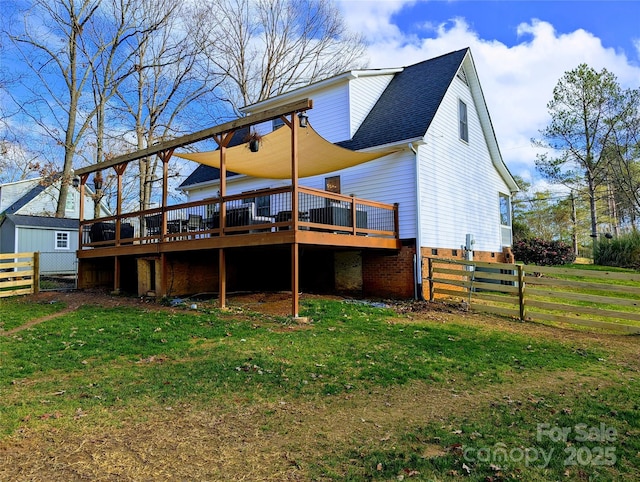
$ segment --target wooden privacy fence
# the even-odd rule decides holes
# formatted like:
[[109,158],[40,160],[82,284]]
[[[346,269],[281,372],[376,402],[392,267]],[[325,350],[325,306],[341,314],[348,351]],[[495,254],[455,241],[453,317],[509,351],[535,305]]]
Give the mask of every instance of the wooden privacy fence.
[[26,294],[38,293],[39,289],[39,252],[31,253],[16,253],[0,254],[0,297],[5,297]]
[[424,264],[428,270],[429,298],[432,302],[436,297],[451,296],[464,299],[473,310],[517,318],[523,321],[548,321],[574,324],[640,334],[640,273],[628,273],[580,269],[455,260],[427,257]]

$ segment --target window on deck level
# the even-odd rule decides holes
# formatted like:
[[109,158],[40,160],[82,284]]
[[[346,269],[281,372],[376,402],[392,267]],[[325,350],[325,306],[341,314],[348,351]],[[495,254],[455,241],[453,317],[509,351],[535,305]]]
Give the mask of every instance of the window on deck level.
[[467,109],[467,105],[461,100],[459,100],[459,110],[458,114],[459,120],[459,136],[462,141],[468,142],[468,124]]
[[271,216],[271,205],[270,196],[258,196],[253,198],[247,198],[243,199],[243,203],[247,204],[255,201],[256,211],[256,216]]

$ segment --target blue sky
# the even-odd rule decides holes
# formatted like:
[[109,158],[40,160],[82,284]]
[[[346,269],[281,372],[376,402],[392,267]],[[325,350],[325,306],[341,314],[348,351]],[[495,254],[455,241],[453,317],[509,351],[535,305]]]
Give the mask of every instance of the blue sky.
[[369,43],[369,67],[376,68],[404,66],[470,46],[503,158],[512,173],[521,176],[540,190],[549,187],[535,169],[534,162],[538,151],[530,142],[550,122],[546,106],[552,95],[553,88],[564,73],[584,62],[599,71],[604,68],[614,73],[624,88],[640,88],[640,1],[516,1],[336,0],[350,29],[363,34]]
[[[624,88],[640,88],[640,0],[584,1],[567,1],[401,0],[335,0],[348,26],[365,37],[369,45],[367,57],[371,68],[399,67],[409,65],[459,49],[470,47],[504,161],[512,173],[521,176],[541,190],[548,186],[535,169],[534,163],[538,150],[530,143],[549,122],[546,104],[551,99],[553,88],[565,72],[585,63],[598,70],[605,68],[614,73]],[[0,61],[8,61],[10,51]],[[6,15],[2,21],[10,21]]]
[[524,40],[517,35],[517,26],[534,18],[552,23],[559,34],[570,33],[579,29],[587,30],[602,40],[603,46],[625,51],[628,56],[638,64],[639,56],[632,39],[640,40],[640,1],[543,1],[471,1],[467,1],[440,1],[420,2],[406,6],[392,16],[391,20],[399,25],[403,32],[410,34],[428,33],[428,23],[437,25],[456,17],[466,18],[470,28],[477,32],[481,38],[497,40],[509,46],[513,46]]

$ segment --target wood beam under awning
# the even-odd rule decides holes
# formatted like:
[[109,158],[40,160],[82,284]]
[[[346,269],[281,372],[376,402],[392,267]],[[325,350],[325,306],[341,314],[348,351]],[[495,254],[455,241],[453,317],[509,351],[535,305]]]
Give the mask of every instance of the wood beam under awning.
[[162,142],[144,149],[120,156],[116,157],[112,159],[75,170],[75,175],[80,176],[118,165],[154,155],[168,150],[186,146],[231,131],[269,121],[294,112],[302,112],[312,108],[313,104],[312,99],[304,99],[299,101],[284,105],[281,107],[271,109],[245,117],[237,119],[187,135],[174,139]]

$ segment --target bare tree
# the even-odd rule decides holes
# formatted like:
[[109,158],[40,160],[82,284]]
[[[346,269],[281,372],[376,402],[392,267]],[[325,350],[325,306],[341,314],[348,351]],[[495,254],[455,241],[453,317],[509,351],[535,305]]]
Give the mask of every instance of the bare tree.
[[[201,55],[200,47],[192,38],[198,35],[200,24],[198,18],[191,18],[186,22],[185,13],[179,3],[169,5],[155,0],[146,0],[145,5],[145,23],[155,23],[157,28],[146,28],[136,36],[136,43],[130,58],[134,72],[128,80],[124,89],[120,89],[119,98],[128,117],[134,126],[136,149],[143,149],[193,126],[195,120],[203,115],[205,100],[212,97],[218,83],[214,69],[210,68],[207,59]],[[138,165],[140,210],[150,208],[153,184],[158,180],[158,157],[140,159]],[[185,25],[191,25],[188,31]]]
[[209,59],[225,77],[223,85],[226,100],[238,114],[239,108],[348,70],[364,66],[365,44],[361,36],[350,33],[340,15],[339,11],[331,0],[205,0],[201,7],[201,16],[209,21],[208,37],[198,39],[205,47]]
[[64,217],[68,189],[72,173],[74,157],[95,113],[95,107],[81,102],[91,75],[90,64],[105,46],[99,46],[97,51],[91,51],[84,45],[83,30],[91,18],[99,14],[100,0],[58,0],[54,2],[46,0],[34,0],[24,14],[22,27],[9,35],[24,61],[30,68],[37,82],[23,85],[32,93],[33,104],[25,103],[25,114],[53,138],[64,150],[62,177],[56,213],[57,217]]
[[[106,18],[95,19],[90,23],[91,31],[88,35],[93,41],[96,49],[103,44],[109,47],[101,50],[101,55],[94,58],[90,65],[91,71],[93,101],[96,111],[94,122],[95,132],[95,164],[105,161],[106,140],[108,124],[107,113],[107,103],[118,91],[123,82],[136,71],[130,59],[138,47],[136,40],[139,36],[149,35],[165,23],[168,16],[172,14],[172,9],[162,12],[164,15],[147,17],[147,2],[139,0],[103,0],[102,4],[106,14]],[[105,180],[100,170],[94,174],[95,191],[94,196],[94,215],[97,219],[100,215],[100,202],[104,192],[102,186]],[[107,181],[112,178],[108,176]]]

